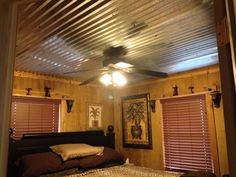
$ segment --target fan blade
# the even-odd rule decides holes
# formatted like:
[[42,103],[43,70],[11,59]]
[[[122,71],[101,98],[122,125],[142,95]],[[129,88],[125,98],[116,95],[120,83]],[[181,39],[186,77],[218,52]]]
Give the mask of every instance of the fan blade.
[[129,68],[128,71],[130,73],[136,73],[152,76],[157,77],[164,78],[168,77],[168,74],[163,72],[159,72],[150,70],[142,69],[131,67],[133,68]]
[[97,71],[95,70],[100,71],[106,71],[109,69],[105,68],[96,68],[98,69],[94,68],[96,69],[87,69],[81,70],[71,71],[63,73],[64,74],[69,74],[78,73],[90,71]]
[[103,74],[105,73],[101,73],[99,74],[98,74],[84,81],[79,84],[80,86],[85,85],[97,79]]

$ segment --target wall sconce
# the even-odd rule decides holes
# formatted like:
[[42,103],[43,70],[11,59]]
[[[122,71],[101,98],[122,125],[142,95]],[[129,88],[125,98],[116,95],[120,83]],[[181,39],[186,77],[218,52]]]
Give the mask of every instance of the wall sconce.
[[152,112],[155,112],[156,102],[156,100],[149,100],[149,104]]
[[178,96],[178,86],[176,85],[172,87],[173,89],[173,96]]
[[25,94],[27,95],[31,95],[32,93],[32,88],[26,88],[27,93]]
[[189,89],[191,94],[195,93],[194,92],[194,86],[189,86],[189,88],[187,89]]
[[215,91],[211,93],[213,103],[214,107],[219,108],[220,106],[221,97],[221,93],[219,91]]
[[67,113],[70,113],[73,105],[74,100],[66,100],[67,108]]
[[51,97],[50,92],[51,88],[50,88],[46,86],[45,87],[44,89],[45,93],[45,97]]

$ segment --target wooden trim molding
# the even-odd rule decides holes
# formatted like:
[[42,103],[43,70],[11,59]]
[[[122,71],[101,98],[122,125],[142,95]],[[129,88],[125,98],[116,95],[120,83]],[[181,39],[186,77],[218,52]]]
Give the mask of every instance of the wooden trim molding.
[[12,1],[8,0],[0,0],[0,32],[1,36],[0,41],[0,86],[1,84],[0,91],[0,143],[0,176],[5,177],[7,172],[8,147],[9,135],[9,122],[11,102],[12,88],[13,73],[15,53],[16,34],[17,12],[17,7]]
[[[224,108],[224,113],[225,125],[226,135],[228,154],[229,168],[230,176],[236,176],[236,170],[235,166],[236,162],[236,150],[235,152],[236,144],[236,111],[235,106],[236,108],[236,96],[235,91],[236,93],[235,84],[235,78],[234,73],[233,71],[235,67],[235,63],[233,63],[233,61],[232,56],[230,43],[226,43],[225,45],[218,45],[219,60],[220,68],[220,72],[222,91],[223,100]],[[221,23],[223,19],[227,16],[226,9],[227,8],[224,0],[214,0],[215,19],[215,23],[217,24]],[[218,32],[216,36],[218,41],[221,34],[221,32]],[[231,9],[235,6],[229,7],[231,6],[227,7]],[[232,27],[231,30],[235,30]]]
[[20,96],[34,98],[39,98],[54,99],[59,99],[63,100],[70,99],[74,99],[76,98],[71,98],[71,96],[69,94],[65,93],[59,93],[53,92],[49,93],[51,94],[51,97],[45,97],[45,92],[38,91],[34,91],[34,95],[26,95],[26,90],[14,89],[13,88],[13,92],[12,96]]
[[232,60],[234,76],[235,88],[236,91],[236,16],[235,18],[236,10],[236,0],[232,1],[233,0],[226,0],[227,13],[228,27],[229,27],[228,29],[230,44],[231,48]]
[[66,83],[72,84],[79,85],[81,82],[67,78],[55,76],[43,74],[30,72],[20,71],[16,71],[18,70],[14,71],[14,77],[18,77],[27,78],[36,79],[43,80],[54,81]]

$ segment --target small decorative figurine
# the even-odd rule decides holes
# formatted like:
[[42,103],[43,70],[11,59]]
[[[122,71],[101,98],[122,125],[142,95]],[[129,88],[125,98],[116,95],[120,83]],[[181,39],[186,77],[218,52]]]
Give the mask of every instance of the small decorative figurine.
[[191,93],[194,93],[193,88],[194,90],[194,86],[189,86],[189,89]]
[[32,93],[32,88],[26,88],[27,92],[26,95],[31,95]]
[[45,89],[45,97],[51,97],[50,93],[50,89],[52,88],[50,88],[46,86],[45,85],[44,91]]
[[178,94],[178,86],[176,84],[173,88],[173,96],[177,96]]

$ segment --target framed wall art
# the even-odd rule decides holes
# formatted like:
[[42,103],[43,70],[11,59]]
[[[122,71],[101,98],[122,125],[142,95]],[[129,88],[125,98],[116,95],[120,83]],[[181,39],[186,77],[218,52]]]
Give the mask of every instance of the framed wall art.
[[143,94],[139,95],[136,95],[124,97],[122,97],[122,112],[123,134],[123,146],[126,147],[139,148],[152,149],[151,128],[150,112],[149,105],[149,94]]
[[91,128],[101,128],[102,124],[102,105],[100,104],[88,104],[88,120],[89,118],[88,127]]

